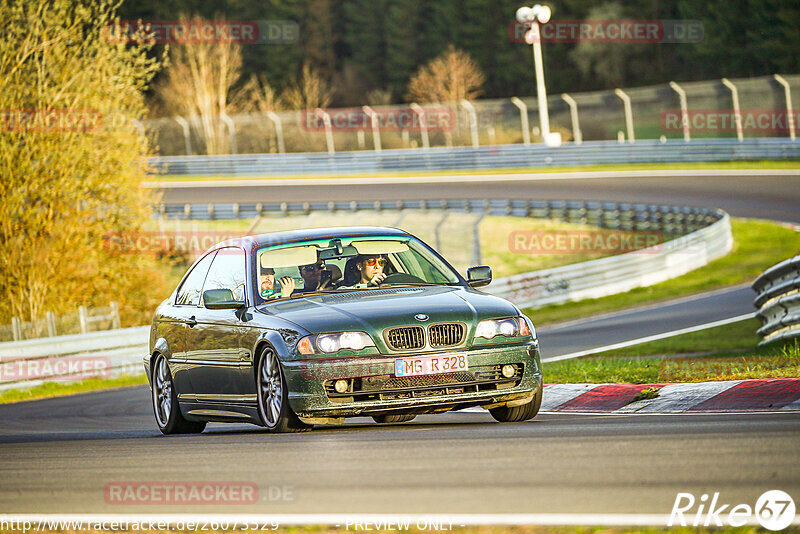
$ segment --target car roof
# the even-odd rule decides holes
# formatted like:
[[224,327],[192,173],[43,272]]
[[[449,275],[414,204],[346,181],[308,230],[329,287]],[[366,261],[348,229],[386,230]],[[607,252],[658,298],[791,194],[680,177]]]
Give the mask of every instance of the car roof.
[[354,226],[352,227],[337,227],[302,229],[260,234],[231,239],[218,244],[214,248],[234,245],[243,247],[249,250],[265,245],[274,245],[291,242],[324,239],[343,238],[378,235],[383,236],[409,236],[409,232],[393,227],[365,226]]

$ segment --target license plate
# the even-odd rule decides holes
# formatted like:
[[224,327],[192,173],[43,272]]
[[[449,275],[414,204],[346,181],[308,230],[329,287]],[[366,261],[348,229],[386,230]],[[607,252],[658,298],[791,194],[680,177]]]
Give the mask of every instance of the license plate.
[[395,359],[395,372],[396,376],[413,376],[455,372],[468,370],[468,364],[466,355],[460,355],[423,356],[410,358]]

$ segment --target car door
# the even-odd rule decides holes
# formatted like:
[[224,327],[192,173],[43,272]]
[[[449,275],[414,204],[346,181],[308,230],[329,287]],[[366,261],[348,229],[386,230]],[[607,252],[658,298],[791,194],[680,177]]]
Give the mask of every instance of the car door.
[[175,387],[178,394],[183,397],[191,396],[195,393],[190,378],[190,365],[187,360],[188,342],[188,334],[197,323],[197,311],[200,304],[202,287],[215,254],[211,252],[196,262],[182,281],[176,292],[175,297],[166,314],[169,322],[164,335],[170,347],[171,355],[169,361]]
[[[196,311],[197,324],[187,330],[187,359],[190,363],[190,379],[198,401],[225,402],[243,402],[247,400],[244,396],[253,389],[246,384],[252,382],[252,370],[249,351],[242,348],[242,339],[245,327],[240,310],[227,309],[223,310],[205,308],[201,294],[201,302]],[[230,289],[235,299],[245,301],[245,252],[237,247],[227,247],[219,250],[213,260],[203,286],[203,292],[214,289]]]

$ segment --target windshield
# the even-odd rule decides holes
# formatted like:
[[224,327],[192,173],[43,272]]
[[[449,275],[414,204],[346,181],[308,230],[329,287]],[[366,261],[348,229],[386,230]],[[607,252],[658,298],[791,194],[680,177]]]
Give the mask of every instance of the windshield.
[[259,302],[308,295],[321,292],[334,292],[360,290],[372,290],[386,287],[424,285],[451,285],[460,283],[459,277],[451,267],[436,256],[421,241],[409,236],[366,236],[305,241],[287,245],[265,246],[256,250],[256,287],[254,293],[259,296]]

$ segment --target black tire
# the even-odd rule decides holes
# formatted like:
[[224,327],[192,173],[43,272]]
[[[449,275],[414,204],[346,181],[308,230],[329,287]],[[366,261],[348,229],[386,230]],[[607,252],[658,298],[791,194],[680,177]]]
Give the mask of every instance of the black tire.
[[416,414],[386,414],[382,415],[371,416],[377,424],[399,423],[407,422],[413,420],[416,416]]
[[191,434],[203,432],[206,426],[206,422],[200,422],[188,421],[182,416],[170,370],[165,357],[159,354],[154,361],[152,369],[152,402],[155,419],[160,431],[165,435],[176,434]]
[[256,382],[258,410],[262,425],[270,431],[275,433],[296,432],[311,430],[312,426],[303,423],[290,408],[288,401],[288,390],[280,362],[274,349],[269,346],[264,346],[261,350],[258,360],[258,366],[256,376]]
[[506,407],[501,407],[490,409],[489,411],[493,418],[500,422],[519,422],[532,419],[538,414],[542,400],[542,392],[540,390],[531,401],[523,405],[510,408]]

